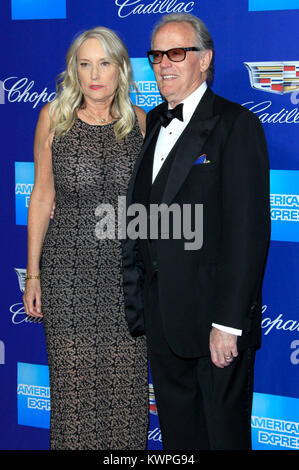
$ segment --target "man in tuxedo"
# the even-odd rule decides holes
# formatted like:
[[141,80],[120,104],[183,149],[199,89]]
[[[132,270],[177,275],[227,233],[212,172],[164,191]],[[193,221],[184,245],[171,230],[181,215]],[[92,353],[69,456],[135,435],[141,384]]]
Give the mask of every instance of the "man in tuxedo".
[[[207,84],[212,81],[214,48],[210,34],[202,22],[192,15],[174,14],[163,17],[154,30],[151,49],[148,53],[164,103],[149,112],[147,118],[147,130],[144,143],[130,182],[127,198],[127,207],[137,202],[147,208],[150,222],[150,207],[154,204],[180,207],[202,204],[203,214],[200,227],[203,235],[203,244],[197,249],[186,249],[186,237],[165,237],[160,230],[158,239],[149,235],[143,239],[135,239],[129,235],[123,243],[124,288],[127,318],[131,334],[136,336],[146,332],[150,364],[164,448],[169,450],[190,449],[251,449],[250,422],[253,387],[253,373],[255,350],[260,345],[261,322],[261,289],[270,231],[269,202],[269,174],[267,149],[263,129],[258,118],[246,108],[215,95]],[[169,214],[170,234],[175,231]]]

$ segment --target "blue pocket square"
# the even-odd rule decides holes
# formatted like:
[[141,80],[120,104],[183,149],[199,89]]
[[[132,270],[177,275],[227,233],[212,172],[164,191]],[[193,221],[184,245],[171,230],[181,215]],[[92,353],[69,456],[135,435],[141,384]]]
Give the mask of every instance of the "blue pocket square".
[[207,155],[205,154],[200,155],[202,156],[197,157],[195,161],[194,160],[194,165],[207,163],[211,163],[206,159],[207,157]]

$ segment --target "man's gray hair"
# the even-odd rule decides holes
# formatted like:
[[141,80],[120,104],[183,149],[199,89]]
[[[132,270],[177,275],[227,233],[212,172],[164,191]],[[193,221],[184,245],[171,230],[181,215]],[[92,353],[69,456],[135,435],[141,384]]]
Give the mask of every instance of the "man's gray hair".
[[197,17],[191,14],[181,13],[174,13],[163,16],[155,26],[152,33],[151,46],[153,49],[153,44],[154,38],[159,29],[168,23],[174,22],[179,23],[185,22],[190,24],[193,28],[196,36],[196,46],[202,51],[211,50],[213,54],[211,62],[207,71],[207,82],[212,85],[214,74],[214,45],[212,37],[203,21]]

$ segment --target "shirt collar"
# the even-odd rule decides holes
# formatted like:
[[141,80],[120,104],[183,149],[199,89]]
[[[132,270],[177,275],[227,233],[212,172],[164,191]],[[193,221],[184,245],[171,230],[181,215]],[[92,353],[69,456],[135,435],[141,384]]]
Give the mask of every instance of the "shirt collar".
[[186,98],[181,102],[184,104],[183,109],[183,117],[184,121],[188,121],[191,117],[205,92],[207,88],[207,84],[205,80],[199,87]]

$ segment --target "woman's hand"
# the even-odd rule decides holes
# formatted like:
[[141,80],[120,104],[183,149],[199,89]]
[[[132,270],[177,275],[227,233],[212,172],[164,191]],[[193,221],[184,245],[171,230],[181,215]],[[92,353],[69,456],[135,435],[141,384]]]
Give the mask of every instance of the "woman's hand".
[[26,282],[26,286],[23,297],[24,306],[26,314],[30,316],[41,318],[43,317],[41,309],[41,294],[40,279],[27,279]]
[[51,219],[53,220],[54,218],[55,209],[56,205],[55,206],[55,201],[54,201],[51,209],[50,218]]

